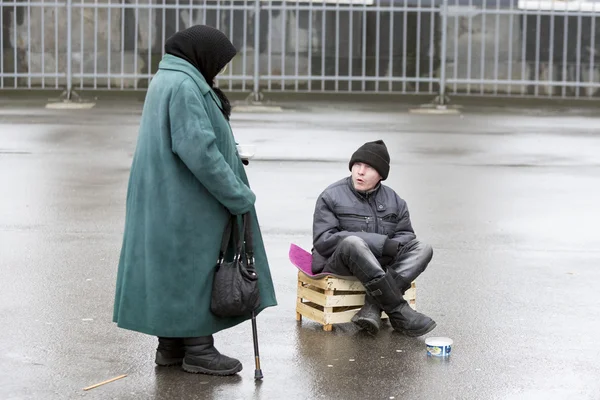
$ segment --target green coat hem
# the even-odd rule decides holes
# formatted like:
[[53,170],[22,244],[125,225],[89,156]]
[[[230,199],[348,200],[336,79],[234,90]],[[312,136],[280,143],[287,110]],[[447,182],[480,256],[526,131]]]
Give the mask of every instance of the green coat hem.
[[[127,322],[117,321],[113,318],[113,322],[115,322],[119,328],[133,331],[158,337],[163,337],[182,338],[206,336],[214,334],[240,324],[252,318],[250,316],[242,316],[244,317],[230,318],[226,319],[228,324],[220,327],[214,327],[206,329],[182,331],[175,330],[151,329],[144,325],[144,326],[133,324]],[[256,311],[256,317],[266,308],[278,306],[277,301],[261,307]]]

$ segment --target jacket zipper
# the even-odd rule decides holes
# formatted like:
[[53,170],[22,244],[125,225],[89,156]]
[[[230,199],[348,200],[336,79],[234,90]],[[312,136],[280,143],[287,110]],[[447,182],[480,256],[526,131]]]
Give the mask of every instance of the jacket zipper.
[[379,228],[377,219],[376,208],[371,200],[372,196],[368,194],[366,196],[366,200],[371,209],[373,213],[373,218],[375,222],[375,228],[374,233],[378,233],[378,228]]
[[376,211],[376,207],[372,204],[370,203],[372,211],[373,211],[373,217],[375,221],[375,233],[378,233],[379,231],[379,229]]
[[362,219],[364,219],[366,224],[367,230],[368,232],[369,221],[370,217],[356,214],[339,214],[340,217],[352,217]]
[[345,213],[341,214],[338,214],[339,216],[344,217],[354,217],[362,219],[366,218],[370,218],[369,217],[361,215],[355,214],[350,214]]

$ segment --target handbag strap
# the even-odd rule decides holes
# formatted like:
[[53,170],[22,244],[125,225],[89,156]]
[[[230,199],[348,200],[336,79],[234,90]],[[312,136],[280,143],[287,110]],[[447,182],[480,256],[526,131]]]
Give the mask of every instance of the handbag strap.
[[[223,260],[226,252],[233,232],[233,238],[236,244],[239,242],[239,233],[238,229],[237,218],[235,215],[231,215],[227,222],[222,238],[219,256],[219,262],[220,264]],[[239,252],[235,253],[239,255]]]
[[252,220],[251,213],[249,212],[243,215],[244,243],[245,241],[245,252],[249,263],[252,264],[254,263],[253,249]]
[[219,259],[220,264],[222,262],[232,235],[234,242],[236,248],[234,258],[238,258],[241,257],[243,247],[249,264],[254,264],[252,229],[252,223],[251,214],[248,212],[242,216],[243,224],[243,240],[241,240],[240,235],[239,228],[236,215],[231,215],[228,221],[222,237]]

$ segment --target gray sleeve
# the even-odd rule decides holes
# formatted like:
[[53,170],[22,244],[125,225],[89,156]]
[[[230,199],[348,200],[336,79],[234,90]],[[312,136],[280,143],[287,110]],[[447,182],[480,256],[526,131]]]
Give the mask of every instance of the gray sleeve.
[[375,233],[363,232],[352,232],[340,230],[339,221],[327,199],[326,194],[322,194],[317,201],[314,214],[313,225],[313,245],[316,251],[321,255],[326,258],[330,257],[334,252],[338,244],[347,237],[352,236],[356,236],[362,238],[368,245],[370,249],[376,257],[381,257],[387,236]]
[[403,246],[412,240],[414,240],[416,237],[411,221],[409,212],[406,204],[402,199],[401,202],[402,205],[400,219],[395,229],[395,233],[392,239],[399,242]]

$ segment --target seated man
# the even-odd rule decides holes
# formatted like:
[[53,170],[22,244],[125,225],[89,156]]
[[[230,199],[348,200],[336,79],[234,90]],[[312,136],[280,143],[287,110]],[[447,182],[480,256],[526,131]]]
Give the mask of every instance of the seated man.
[[433,255],[432,248],[416,239],[411,223],[406,203],[390,188],[380,183],[388,177],[390,158],[384,141],[367,142],[353,154],[349,164],[351,176],[330,185],[319,197],[316,204],[313,225],[313,252],[312,272],[317,273],[325,272],[345,276],[355,275],[362,283],[366,290],[365,304],[351,321],[372,334],[378,333],[381,325],[381,309],[386,312],[394,329],[412,337],[424,335],[434,329],[436,324],[432,319],[413,310],[403,298],[405,291],[410,288],[411,282],[425,270]]

